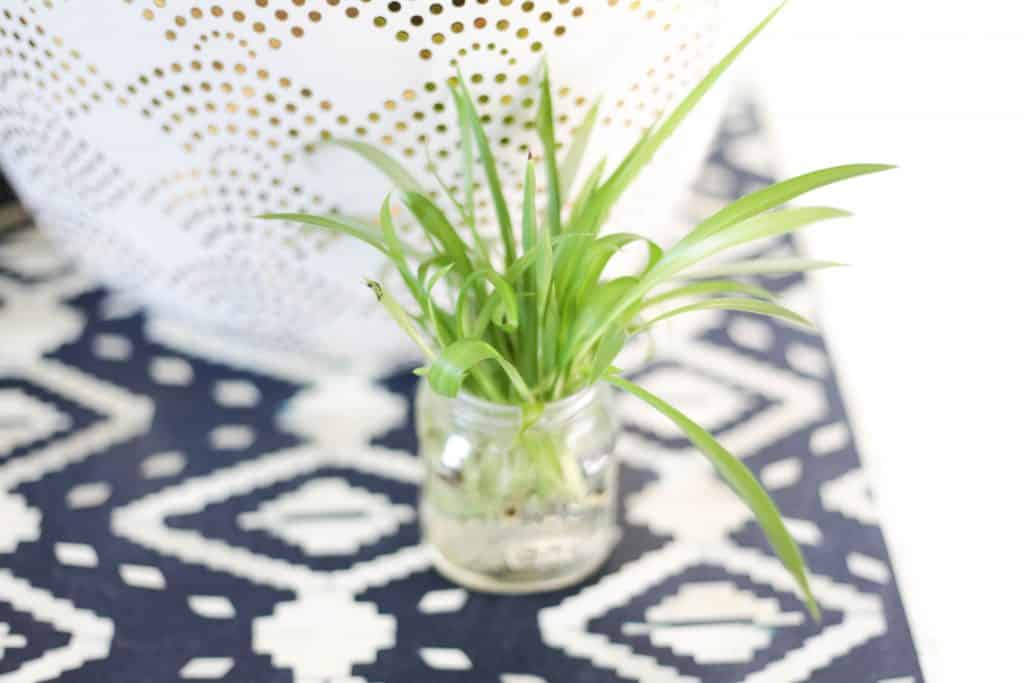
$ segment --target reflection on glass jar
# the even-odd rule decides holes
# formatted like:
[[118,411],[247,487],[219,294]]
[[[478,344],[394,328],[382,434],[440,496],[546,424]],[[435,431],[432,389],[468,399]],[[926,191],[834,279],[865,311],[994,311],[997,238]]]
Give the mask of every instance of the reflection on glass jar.
[[618,427],[610,389],[602,384],[545,407],[525,424],[520,407],[496,404],[463,394],[454,399],[443,398],[421,382],[416,405],[416,422],[425,473],[419,509],[424,540],[432,547],[436,568],[445,576],[472,589],[491,592],[523,593],[557,589],[580,581],[599,567],[618,540],[616,521],[617,462],[613,450]]

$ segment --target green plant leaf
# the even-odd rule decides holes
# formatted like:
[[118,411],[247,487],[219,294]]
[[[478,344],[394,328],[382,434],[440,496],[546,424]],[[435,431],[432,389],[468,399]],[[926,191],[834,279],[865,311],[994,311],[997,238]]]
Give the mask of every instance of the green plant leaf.
[[390,207],[390,195],[388,195],[382,204],[379,214],[379,219],[383,235],[393,262],[408,289],[416,299],[420,306],[422,313],[427,314],[426,295],[421,288],[419,280],[414,278],[408,264],[404,248],[398,237],[392,221]]
[[[430,269],[442,269],[448,266],[453,266],[445,254],[436,254],[420,262],[417,268],[417,278],[421,285],[426,291],[428,284],[428,277]],[[448,268],[446,272],[450,272],[451,268]]]
[[594,353],[587,383],[592,384],[598,381],[609,369],[616,358],[622,350],[629,336],[623,326],[613,325],[611,329],[602,337]]
[[816,621],[820,621],[820,612],[809,585],[805,563],[799,547],[793,539],[785,525],[777,507],[747,467],[720,444],[706,431],[682,413],[658,397],[620,376],[605,376],[608,382],[634,395],[650,405],[674,422],[700,451],[706,455],[718,472],[754,514],[776,554],[798,585],[807,608]]
[[686,268],[710,256],[730,248],[761,239],[790,233],[817,222],[849,216],[848,212],[830,208],[811,207],[807,208],[782,209],[753,217],[724,229],[695,243],[687,243],[683,240],[666,252],[664,256],[637,284],[634,288],[619,299],[617,304],[604,310],[604,320],[591,326],[589,334],[575,337],[570,354],[584,353],[593,345],[604,331],[633,307],[654,288],[670,280]]
[[595,125],[598,117],[600,106],[600,100],[597,100],[589,109],[582,123],[575,133],[565,156],[559,168],[559,173],[562,191],[567,195],[571,192],[581,163],[585,154]]
[[646,309],[673,299],[726,294],[744,294],[754,297],[771,301],[777,298],[772,292],[761,287],[733,280],[707,280],[692,283],[668,290],[647,298],[637,304],[638,310]]
[[505,261],[506,267],[516,260],[516,249],[511,218],[490,144],[472,100],[472,96],[460,72],[458,78],[465,109],[475,140],[481,163],[485,173],[502,239],[505,252]]
[[537,239],[537,260],[536,258],[534,285],[536,293],[536,306],[540,318],[547,307],[548,299],[554,273],[554,260],[552,235],[547,226],[543,225],[539,229]]
[[425,284],[424,289],[426,295],[427,317],[434,329],[438,340],[443,347],[454,341],[453,336],[449,331],[447,323],[442,323],[432,296],[433,290],[437,283],[443,280],[451,271],[454,266],[450,262],[437,270]]
[[369,234],[374,235],[378,233],[380,229],[379,225],[373,221],[373,217],[362,216],[351,214],[346,214],[332,211],[324,214],[326,217],[359,229]]
[[357,154],[387,176],[394,184],[396,188],[404,192],[414,192],[426,195],[426,191],[413,175],[406,170],[398,161],[379,148],[371,144],[356,140],[346,139],[333,139],[324,143],[335,145],[349,150]]
[[461,153],[463,176],[463,186],[464,198],[462,203],[465,208],[468,219],[475,225],[475,203],[474,199],[475,183],[475,172],[472,118],[467,103],[461,93],[452,88],[453,99],[455,100],[460,129]]
[[765,258],[739,261],[696,269],[688,270],[686,274],[687,278],[711,278],[741,276],[774,275],[809,272],[817,270],[844,266],[845,264],[835,262],[794,258],[778,258],[774,259]]
[[519,373],[494,347],[480,340],[464,339],[455,342],[444,348],[431,364],[427,376],[431,388],[440,395],[453,398],[457,395],[470,369],[483,361],[492,360],[496,361],[508,378],[522,399],[529,403],[533,403],[532,395]]
[[798,326],[813,330],[815,326],[809,320],[787,308],[769,302],[744,298],[717,298],[698,302],[690,305],[677,308],[659,315],[652,319],[641,324],[634,332],[639,332],[649,329],[658,323],[675,316],[689,312],[705,310],[725,310],[747,312],[777,318]]
[[583,223],[583,216],[588,208],[592,203],[597,192],[598,192],[607,162],[603,157],[595,166],[585,180],[574,202],[568,225],[571,232],[583,232],[575,226]]
[[571,302],[571,298],[566,296],[569,285],[572,281],[584,253],[595,238],[593,234],[578,227],[582,224],[582,216],[597,190],[604,167],[603,159],[593,170],[581,189],[569,221],[554,252],[554,265],[553,270],[554,286],[564,306]]
[[613,233],[599,237],[591,243],[582,258],[582,263],[575,271],[573,279],[576,283],[574,287],[576,304],[581,305],[583,300],[597,284],[607,265],[614,255],[630,244],[641,242],[648,248],[648,259],[646,271],[660,261],[663,255],[663,251],[658,244],[646,237],[631,233]]
[[483,339],[492,324],[503,331],[511,332],[522,327],[517,321],[513,323],[504,321],[502,311],[506,310],[507,302],[499,291],[493,291],[485,300],[470,330],[462,335],[466,338],[475,339]]
[[730,204],[699,224],[686,238],[691,241],[698,241],[727,227],[775,208],[810,191],[851,178],[891,170],[895,166],[878,164],[851,164],[819,170],[783,181],[749,194]]
[[683,100],[650,134],[641,140],[629,155],[623,161],[600,190],[601,204],[598,221],[603,220],[614,204],[661,147],[673,134],[689,114],[724,73],[757,36],[765,29],[787,3],[783,2],[779,5],[732,49]]
[[470,307],[471,289],[479,282],[483,280],[489,281],[494,287],[494,292],[486,298],[494,298],[497,303],[487,308],[489,321],[506,330],[514,330],[519,327],[519,317],[515,290],[506,279],[493,269],[488,268],[475,271],[464,281],[458,296],[456,306],[456,319],[459,323],[458,328],[464,337],[480,337],[486,325],[485,315],[481,313],[475,325],[470,318]]
[[459,236],[445,215],[430,199],[420,193],[410,192],[403,195],[403,202],[417,219],[426,232],[435,237],[443,248],[445,254],[460,275],[467,278],[473,272],[474,268],[467,252],[467,246]]
[[570,338],[570,343],[563,346],[559,363],[564,369],[578,355],[571,352],[574,347],[573,340],[590,337],[597,329],[606,326],[606,322],[609,318],[609,312],[615,310],[620,301],[635,287],[638,281],[636,277],[623,277],[601,283],[586,300],[579,310],[573,323]]
[[547,229],[556,237],[561,231],[561,189],[555,139],[554,112],[548,66],[544,63],[540,89],[540,100],[537,118],[537,128],[542,142],[547,181],[547,199],[546,222]]
[[458,213],[468,225],[470,219],[467,210],[440,176],[435,167],[432,160],[430,160],[429,152],[426,152],[428,159],[428,163],[431,169],[430,172],[441,192],[447,197]]
[[381,238],[368,232],[363,229],[334,218],[298,213],[269,213],[255,216],[259,219],[287,221],[309,225],[338,233],[345,234],[360,240],[376,249],[382,253],[390,257],[389,249]]
[[[538,325],[539,319],[536,283],[536,268],[532,266],[527,268],[521,281],[518,301],[524,323],[518,331],[520,370],[529,383],[536,382],[539,362],[538,357]],[[540,252],[537,244],[538,230],[536,211],[536,179],[532,160],[528,159],[525,173],[521,229],[523,249],[528,252],[537,251],[539,258]]]
[[474,150],[475,146],[472,120],[473,116],[465,97],[453,87],[452,92],[458,117],[460,134],[460,147],[463,176],[463,187],[464,199],[462,203],[462,214],[471,232],[476,249],[480,252],[481,262],[490,263],[490,251],[488,243],[482,238],[477,226],[475,200],[475,169]]
[[527,160],[524,179],[523,210],[521,225],[522,245],[525,253],[535,248],[538,228],[536,217],[536,183],[534,166],[531,158]]
[[517,282],[524,277],[528,269],[532,267],[537,261],[539,254],[539,249],[535,247],[525,251],[511,266],[506,269],[505,274],[506,278],[511,282]]
[[367,279],[366,284],[374,293],[377,299],[399,326],[421,350],[427,358],[434,358],[436,354],[430,344],[424,337],[419,328],[397,300],[392,297],[378,282]]
[[826,207],[801,207],[799,208],[781,209],[760,214],[731,225],[696,241],[685,238],[665,252],[665,256],[645,278],[647,282],[661,282],[676,275],[684,269],[704,259],[728,249],[759,240],[788,234],[816,223],[850,216],[850,212]]
[[542,391],[548,392],[552,390],[557,380],[558,346],[563,327],[558,304],[552,295],[544,311],[540,337]]

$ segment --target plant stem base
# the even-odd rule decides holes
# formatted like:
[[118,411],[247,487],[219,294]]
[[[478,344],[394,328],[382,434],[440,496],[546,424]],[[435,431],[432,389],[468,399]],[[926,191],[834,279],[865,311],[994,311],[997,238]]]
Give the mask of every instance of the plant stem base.
[[591,576],[601,568],[616,546],[621,535],[616,529],[604,545],[604,550],[571,570],[530,580],[524,580],[518,577],[514,579],[503,579],[490,574],[477,572],[452,562],[434,545],[428,544],[433,565],[440,574],[452,582],[474,591],[494,594],[515,595],[532,594],[556,591],[578,584]]

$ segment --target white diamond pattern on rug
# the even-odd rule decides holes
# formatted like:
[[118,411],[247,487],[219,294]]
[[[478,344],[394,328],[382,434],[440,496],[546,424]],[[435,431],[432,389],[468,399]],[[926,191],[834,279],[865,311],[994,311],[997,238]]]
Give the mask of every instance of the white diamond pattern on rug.
[[[707,565],[744,575],[781,595],[796,595],[791,579],[777,561],[760,553],[728,545],[708,545],[699,549],[693,544],[674,543],[642,557],[564,600],[559,606],[545,608],[539,615],[545,642],[637,681],[657,680],[666,683],[694,683],[698,680],[680,670],[663,664],[588,628],[588,624],[687,568]],[[823,609],[841,612],[843,620],[808,638],[799,649],[779,653],[780,657],[752,673],[746,680],[761,683],[803,683],[811,672],[828,664],[832,659],[884,632],[887,625],[880,600],[875,595],[865,594],[821,576],[811,576],[811,584]],[[658,625],[622,624],[625,635],[647,634],[655,644],[686,651],[698,662],[738,661],[771,644],[771,638],[764,639],[764,630],[740,628],[728,629],[712,628],[711,633],[697,631],[685,640],[677,630],[660,630]],[[652,613],[657,616],[697,615],[717,610],[722,615],[737,611],[741,600],[752,622],[758,618],[771,622],[776,628],[802,624],[802,616],[776,612],[771,602],[749,601],[732,589],[706,591],[681,606],[680,593]],[[732,646],[723,651],[723,639],[732,641]],[[729,624],[728,615],[721,620]]]
[[[745,505],[732,494],[725,483],[718,479],[710,465],[696,456],[675,459],[680,461],[671,474],[666,474],[627,500],[626,516],[630,522],[676,538],[697,542],[717,541],[723,539],[752,519],[752,515]],[[657,447],[631,438],[623,444],[622,448],[652,449]]]
[[375,435],[383,432],[401,421],[408,408],[401,398],[376,386],[369,378],[357,375],[335,375],[299,392],[286,406],[280,418],[282,427],[326,448],[338,448],[347,445],[363,444]]
[[0,389],[0,461],[16,448],[48,437],[62,430],[67,429],[70,423],[67,417],[53,406],[37,399],[20,390],[12,389]]
[[46,292],[40,292],[17,283],[0,275],[0,301],[5,302],[0,308],[0,328],[3,332],[3,342],[0,346],[0,368],[7,363],[19,365],[30,362],[56,349],[62,344],[74,339],[80,334],[85,322],[80,312],[66,305]]
[[24,648],[27,642],[23,635],[11,632],[10,626],[6,623],[0,622],[0,660],[3,660],[4,650],[8,649]]
[[857,468],[840,477],[826,483],[821,488],[821,499],[825,509],[837,512],[849,518],[867,525],[873,525],[878,523],[877,511],[871,496],[869,485],[864,470]]
[[378,652],[394,646],[396,630],[394,617],[380,614],[371,604],[356,602],[342,592],[332,591],[323,593],[312,593],[295,601],[280,604],[271,616],[258,618],[253,625],[253,651],[270,656],[277,667],[291,669],[299,680],[334,680],[351,676],[353,665],[372,663]]
[[[66,671],[76,669],[89,661],[107,657],[114,634],[114,625],[110,620],[98,616],[87,610],[81,609],[66,600],[57,598],[46,591],[36,587],[0,568],[0,608],[6,603],[16,609],[30,614],[36,620],[47,623],[69,635],[67,643],[21,665],[14,680],[18,683],[39,683],[50,680]],[[25,648],[32,645],[30,638],[23,634],[3,636],[0,626],[0,640],[5,640],[8,648]],[[5,647],[0,644],[0,655]]]
[[777,600],[770,598],[759,598],[752,593],[738,589],[729,582],[707,582],[686,585],[675,594],[646,611],[646,624],[626,624],[623,630],[627,633],[646,633],[655,645],[672,649],[677,654],[693,657],[698,663],[718,664],[750,661],[756,651],[771,644],[771,629],[802,623],[805,617],[800,613],[781,611]]
[[352,553],[362,545],[374,542],[396,530],[400,524],[414,521],[414,510],[408,506],[391,504],[385,497],[348,484],[340,478],[312,480],[293,491],[265,503],[257,511],[245,513],[239,517],[239,525],[245,529],[263,529],[301,548],[307,555],[316,556]]
[[[207,477],[187,481],[138,500],[113,512],[111,524],[114,532],[145,547],[214,569],[224,570],[254,581],[296,589],[321,586],[334,574],[313,570],[304,564],[255,554],[241,546],[233,546],[186,529],[176,528],[167,524],[168,517],[201,513],[207,506],[257,488],[290,481],[325,467],[348,467],[410,483],[419,481],[419,464],[412,456],[378,449],[366,448],[345,452],[330,452],[308,447],[281,451],[215,471]],[[285,498],[282,504],[304,506],[320,498],[300,495],[294,498]],[[299,525],[298,531],[289,531],[298,544],[309,538]],[[309,543],[346,543],[345,539],[317,539]],[[382,528],[391,527],[386,514],[381,514]],[[408,514],[398,509],[397,515]]]
[[0,553],[9,553],[14,552],[20,543],[35,540],[39,538],[41,515],[38,509],[29,506],[22,496],[0,490],[0,546]]
[[[49,359],[38,359],[17,367],[4,369],[5,377],[34,386],[41,387],[65,400],[84,407],[102,417],[86,427],[48,441],[45,445],[19,458],[5,462],[0,459],[0,488],[9,490],[25,483],[36,481],[50,472],[55,472],[142,433],[148,428],[153,414],[152,400],[103,381],[63,363]],[[110,486],[103,481],[70,488],[68,496],[69,505],[77,500],[85,506],[101,504],[109,497]],[[84,492],[79,500],[72,493],[77,489]]]

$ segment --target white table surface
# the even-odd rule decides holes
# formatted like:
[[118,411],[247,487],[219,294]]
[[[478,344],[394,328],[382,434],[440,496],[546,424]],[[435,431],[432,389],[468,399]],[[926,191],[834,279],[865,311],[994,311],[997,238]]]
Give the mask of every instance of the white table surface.
[[[743,63],[745,78],[756,83],[769,112],[787,175],[850,160],[899,163],[901,170],[819,192],[808,201],[855,209],[857,218],[808,233],[803,245],[815,256],[853,263],[854,267],[815,276],[818,307],[875,489],[927,680],[931,683],[1021,681],[1018,637],[1024,598],[1021,551],[1024,489],[1021,400],[1023,333],[1024,137],[1024,4],[1003,1],[929,2],[922,0],[794,0]],[[754,16],[770,2],[742,0],[733,9]]]

